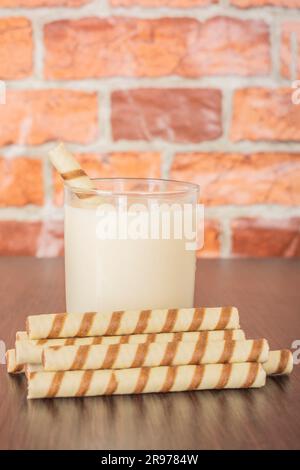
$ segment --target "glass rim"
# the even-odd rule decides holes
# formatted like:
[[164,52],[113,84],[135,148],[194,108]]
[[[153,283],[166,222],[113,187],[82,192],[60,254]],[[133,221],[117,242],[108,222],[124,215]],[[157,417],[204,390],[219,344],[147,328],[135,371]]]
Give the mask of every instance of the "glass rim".
[[165,182],[175,186],[180,186],[176,189],[172,189],[164,190],[162,188],[154,193],[149,190],[119,190],[95,188],[85,188],[73,186],[64,182],[64,187],[65,189],[75,193],[108,196],[130,196],[153,197],[164,197],[172,195],[181,195],[189,193],[199,193],[200,187],[198,184],[189,182],[170,179],[152,178],[117,177],[110,177],[106,178],[103,177],[99,178],[89,178],[95,182],[133,182],[141,182],[160,185],[162,186]]

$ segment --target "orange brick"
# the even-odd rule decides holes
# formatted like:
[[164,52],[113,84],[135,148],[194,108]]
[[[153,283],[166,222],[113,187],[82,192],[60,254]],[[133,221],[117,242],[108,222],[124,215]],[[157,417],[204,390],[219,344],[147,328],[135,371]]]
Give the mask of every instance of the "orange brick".
[[243,8],[247,8],[265,6],[274,6],[290,8],[298,8],[300,5],[300,0],[230,0],[230,3],[238,7]]
[[40,229],[39,236],[36,243],[36,248],[35,255],[38,257],[51,257],[62,256],[64,253],[64,227],[63,220],[47,220],[42,223]]
[[50,89],[46,90],[7,90],[6,105],[0,107],[0,145],[12,144],[12,143],[21,145],[25,144],[36,145],[53,140],[63,140],[72,142],[85,143],[91,142],[97,137],[97,97],[96,93],[92,93],[70,90]]
[[231,140],[236,141],[244,140],[257,141],[270,141],[274,140],[283,141],[295,141],[300,140],[300,129],[299,125],[300,117],[300,106],[292,104],[292,94],[293,90],[290,88],[270,89],[258,88],[239,89],[234,93],[233,106],[233,115],[231,129]]
[[[140,153],[134,152],[128,152],[124,153],[114,153],[101,155],[97,154],[86,154],[78,155],[78,159],[83,167],[90,177],[142,177],[155,178],[160,177],[160,169],[161,165],[160,154],[149,152]],[[55,171],[53,175],[54,191],[54,201],[56,205],[61,205],[63,201],[63,187],[60,176]]]
[[5,221],[1,220],[0,223],[0,255],[37,256],[44,257],[57,256],[63,254],[63,221],[49,221],[45,222],[37,221],[15,221],[11,220]]
[[240,256],[261,257],[300,257],[300,218],[283,219],[275,220],[244,218],[235,220],[232,224],[232,247],[233,253]]
[[[281,62],[281,73],[283,77],[293,79],[291,78],[296,78],[291,76],[292,68],[295,67],[295,71],[298,78],[300,74],[300,20],[296,21],[286,21],[282,24],[281,29],[281,48],[280,52]],[[292,63],[292,57],[291,44],[293,39],[293,35],[294,36],[298,53],[298,57],[294,59],[296,61],[296,65]],[[300,6],[300,0],[298,2],[298,6]]]
[[161,139],[173,142],[197,142],[216,139],[222,135],[221,112],[221,91],[212,89],[156,89],[138,89],[112,92],[112,128],[114,140],[144,140]]
[[36,246],[41,226],[41,222],[30,222],[8,221],[0,221],[0,255],[29,255],[34,256],[36,251]]
[[220,253],[220,226],[218,221],[214,220],[208,220],[205,220],[204,243],[204,247],[197,251],[197,257],[217,257]]
[[33,51],[33,44],[31,23],[28,19],[20,17],[15,17],[11,18],[0,18],[0,34],[1,38],[0,43],[0,79],[20,79],[28,76],[32,74],[33,61],[32,57]]
[[22,7],[28,8],[43,7],[54,7],[59,6],[74,7],[78,7],[88,3],[92,0],[0,0],[0,7],[9,7],[13,8]]
[[45,77],[57,79],[75,79],[93,77],[128,76],[133,77],[158,77],[168,75],[178,75],[188,77],[196,77],[215,74],[264,75],[270,72],[270,50],[268,26],[262,20],[243,20],[225,17],[217,17],[201,22],[191,18],[175,18],[143,19],[118,17],[107,18],[89,18],[77,20],[63,20],[50,23],[45,26]]
[[22,206],[29,204],[42,205],[44,200],[43,187],[42,165],[41,161],[24,157],[23,158],[7,159],[0,157],[0,206]]
[[300,205],[300,154],[283,153],[232,154],[210,153],[187,153],[175,155],[170,174],[172,178],[194,182],[200,185],[200,201],[207,205],[219,205],[234,204],[238,205],[253,204],[277,204]]
[[151,7],[162,7],[187,8],[198,6],[200,6],[217,3],[219,0],[110,0],[110,4],[115,7],[119,6],[126,7],[136,6]]

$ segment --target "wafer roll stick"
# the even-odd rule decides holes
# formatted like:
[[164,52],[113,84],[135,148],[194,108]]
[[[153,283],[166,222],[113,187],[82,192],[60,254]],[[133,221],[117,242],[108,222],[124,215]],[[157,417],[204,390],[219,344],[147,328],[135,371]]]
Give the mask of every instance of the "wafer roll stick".
[[7,372],[13,374],[23,373],[24,371],[24,364],[21,364],[17,363],[16,358],[15,349],[11,349],[6,351],[6,358],[7,368]]
[[260,363],[241,363],[235,364],[190,365],[167,367],[139,368],[134,369],[85,371],[35,372],[31,373],[28,378],[28,399],[41,398],[91,396],[120,394],[133,394],[159,392],[168,392],[213,389],[240,388],[261,387],[265,385],[266,373]]
[[102,345],[60,346],[44,349],[43,354],[43,365],[45,371],[107,369],[122,369],[144,367],[209,364],[222,363],[255,362],[265,362],[268,358],[269,348],[266,339],[259,340],[235,341],[217,341],[211,342],[185,343],[180,341],[162,344],[156,343],[132,344],[119,344],[106,346]]
[[16,341],[16,353],[18,362],[23,363],[40,364],[42,361],[42,355],[43,349],[54,346],[83,345],[92,345],[101,344],[105,345],[114,344],[129,344],[152,343],[165,343],[175,341],[191,342],[225,340],[241,340],[245,339],[245,334],[243,330],[238,329],[234,330],[219,330],[199,332],[158,333],[156,334],[141,334],[117,336],[103,336],[76,338],[42,339],[38,340]]
[[31,373],[36,372],[40,372],[44,371],[42,364],[25,364],[24,369],[25,374],[27,378],[28,378]]
[[101,313],[89,312],[82,314],[51,314],[31,316],[27,317],[27,332],[30,339],[74,337],[95,336],[103,336],[149,333],[158,333],[213,330],[231,329],[235,329],[239,328],[239,319],[238,310],[234,307],[217,307],[213,308],[162,309],[151,310],[129,311],[118,311],[107,313]]
[[[72,154],[66,149],[62,143],[61,143],[53,149],[49,151],[49,154],[51,162],[65,182],[68,186],[76,188],[87,189],[95,189],[92,181],[85,172]],[[89,195],[79,192],[75,194],[80,198],[87,198]],[[92,193],[89,197],[93,197]]]
[[17,331],[16,334],[16,341],[27,340],[28,340],[28,337],[27,332],[23,331]]
[[264,369],[268,375],[283,375],[290,374],[293,369],[293,356],[290,350],[285,349],[283,350],[270,351],[268,359],[263,365]]

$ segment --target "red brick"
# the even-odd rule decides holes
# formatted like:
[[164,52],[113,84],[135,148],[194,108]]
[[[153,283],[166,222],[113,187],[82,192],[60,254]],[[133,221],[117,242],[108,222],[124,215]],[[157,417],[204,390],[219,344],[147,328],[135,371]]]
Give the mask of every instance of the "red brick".
[[0,255],[36,256],[43,257],[57,256],[63,254],[63,221],[49,221],[45,222],[37,221],[6,221],[2,220],[0,223]]
[[231,130],[231,140],[236,141],[242,140],[259,141],[270,141],[274,140],[283,141],[295,141],[300,140],[300,129],[299,125],[300,117],[300,106],[297,106],[292,103],[292,88],[269,89],[258,88],[239,89],[234,93],[233,106],[233,114]]
[[243,8],[247,8],[265,6],[274,6],[290,8],[298,8],[300,5],[300,0],[230,0],[230,3],[238,7]]
[[[161,163],[160,154],[149,152],[140,153],[134,152],[126,152],[122,153],[114,153],[101,155],[99,154],[83,154],[77,156],[82,166],[89,175],[91,177],[139,177],[158,178],[162,175],[160,173]],[[56,205],[61,205],[63,201],[63,186],[60,177],[56,171],[53,176],[54,190],[54,201]]]
[[[280,52],[281,62],[281,73],[283,77],[291,79],[296,77],[292,77],[291,74],[292,68],[295,66],[292,62],[292,55],[291,46],[292,38],[294,35],[298,53],[298,57],[293,60],[297,60],[297,64],[295,68],[296,73],[298,78],[300,75],[300,20],[297,21],[286,21],[282,24],[281,29],[281,48]],[[298,2],[298,6],[300,6],[300,0]]]
[[0,79],[19,79],[29,76],[32,72],[33,61],[32,57],[33,51],[33,44],[31,23],[28,19],[21,17],[15,17],[11,18],[0,18],[0,34],[1,38],[0,43]]
[[0,206],[22,206],[29,204],[42,205],[44,200],[43,187],[42,165],[41,161],[24,157],[23,158],[7,159],[0,157]]
[[63,220],[47,220],[42,223],[36,245],[36,250],[35,255],[38,257],[49,257],[62,256],[64,253],[64,227]]
[[63,140],[72,142],[85,143],[91,142],[97,137],[97,97],[96,93],[90,93],[79,91],[69,90],[50,89],[46,90],[7,90],[6,105],[0,107],[0,145],[12,144],[12,143],[21,145],[25,144],[36,145],[53,140]]
[[8,221],[0,221],[0,255],[35,255],[36,246],[41,226],[41,222],[30,222]]
[[116,91],[112,93],[112,130],[114,140],[144,140],[161,139],[172,142],[198,142],[215,139],[221,136],[222,132],[221,115],[221,91],[212,89],[136,89],[134,90]]
[[9,7],[13,8],[22,7],[28,8],[45,7],[55,7],[59,6],[74,7],[78,7],[87,4],[92,0],[0,0],[0,7]]
[[205,220],[204,243],[204,247],[197,251],[197,256],[206,258],[211,257],[215,257],[219,256],[220,252],[220,226],[218,221],[214,220],[208,220]]
[[200,185],[200,201],[207,205],[219,205],[234,204],[238,205],[257,204],[275,204],[300,205],[300,154],[284,153],[230,154],[214,153],[187,153],[176,155],[172,164],[170,174],[171,178],[193,182]]
[[160,7],[189,8],[196,6],[200,6],[217,3],[219,0],[110,0],[110,4],[115,7],[119,6],[124,7],[138,6],[149,7]]
[[282,219],[274,220],[243,218],[234,221],[232,224],[232,249],[234,254],[242,256],[259,257],[300,257],[300,218]]
[[201,22],[191,18],[175,18],[143,19],[119,17],[112,17],[107,19],[91,18],[76,20],[63,20],[50,23],[45,26],[45,74],[47,78],[62,79],[75,79],[93,77],[128,76],[137,77],[156,77],[170,75],[178,75],[188,77],[196,77],[215,74],[264,75],[270,72],[270,51],[268,26],[262,20],[243,20],[225,17],[217,17]]

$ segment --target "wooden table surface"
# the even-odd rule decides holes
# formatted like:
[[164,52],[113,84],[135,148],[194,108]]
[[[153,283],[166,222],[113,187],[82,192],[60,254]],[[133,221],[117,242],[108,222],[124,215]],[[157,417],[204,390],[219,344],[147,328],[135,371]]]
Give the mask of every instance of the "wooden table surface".
[[[0,449],[252,449],[300,449],[300,365],[296,366],[291,377],[269,378],[265,388],[255,390],[225,391],[209,391],[156,395],[124,396],[26,401],[26,382],[23,376],[14,377],[6,375],[5,366],[0,365]],[[247,337],[267,337],[272,348],[291,347],[293,341],[300,338],[300,263],[296,260],[279,260],[202,260],[198,262],[196,297],[196,305],[212,306],[233,304],[239,308],[242,326],[246,331]],[[63,259],[41,260],[27,258],[0,258],[0,339],[9,347],[13,346],[16,330],[24,329],[25,315],[64,310],[64,288]]]

